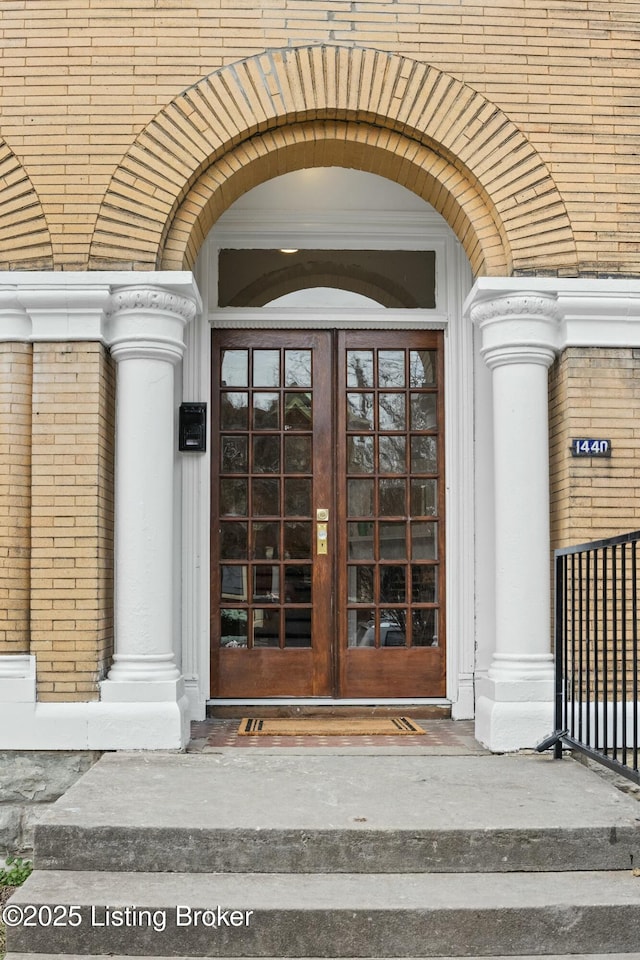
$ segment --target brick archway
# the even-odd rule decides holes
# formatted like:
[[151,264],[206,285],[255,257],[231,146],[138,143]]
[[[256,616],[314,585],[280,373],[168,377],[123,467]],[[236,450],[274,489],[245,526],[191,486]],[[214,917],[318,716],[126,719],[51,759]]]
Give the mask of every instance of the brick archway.
[[50,233],[39,198],[23,166],[5,141],[0,139],[0,270],[29,269],[53,269],[53,257]]
[[269,178],[308,165],[340,165],[383,174],[410,188],[441,212],[463,244],[476,274],[527,273],[548,267],[569,272],[576,270],[575,242],[563,202],[547,168],[525,136],[499,108],[464,83],[426,64],[378,51],[329,45],[269,51],[222,68],[181,93],[142,131],[115,171],[99,212],[91,248],[91,269],[121,267],[179,269],[191,266],[209,226],[242,192]]

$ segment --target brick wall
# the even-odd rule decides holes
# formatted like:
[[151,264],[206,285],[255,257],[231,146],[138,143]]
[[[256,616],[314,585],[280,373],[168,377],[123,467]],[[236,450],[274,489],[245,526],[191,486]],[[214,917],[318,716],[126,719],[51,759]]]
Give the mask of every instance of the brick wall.
[[38,694],[40,700],[89,700],[98,698],[97,680],[102,679],[112,649],[113,475],[113,392],[114,372],[111,360],[100,343],[68,343],[57,344],[37,343],[33,345],[33,407],[31,609],[31,652],[37,654]]
[[[572,347],[565,350],[550,371],[550,451],[552,544],[554,548],[582,543],[631,531],[640,527],[640,351],[631,349]],[[570,450],[571,439],[581,437],[612,439],[612,459],[572,458]]]
[[16,654],[29,652],[30,529],[31,517],[31,403],[32,349],[29,343],[0,343],[0,598],[0,654]]
[[[267,49],[313,44],[331,44],[384,51],[430,64],[484,97],[512,121],[550,171],[568,214],[577,251],[577,268],[582,274],[638,274],[640,246],[636,229],[640,211],[636,188],[640,33],[638,4],[627,0],[566,0],[552,5],[545,0],[503,0],[497,3],[395,0],[176,0],[3,0],[0,31],[3,70],[0,97],[3,136],[10,154],[21,162],[25,187],[12,202],[12,222],[3,223],[0,241],[21,235],[25,262],[30,262],[24,224],[32,224],[34,250],[48,250],[43,224],[49,229],[55,267],[84,268],[103,197],[121,160],[145,126],[185,90],[219,68]],[[130,191],[145,190],[163,203],[158,172],[150,166],[139,184],[129,183]],[[533,183],[528,192],[511,194],[513,210],[525,201],[533,209],[543,200]],[[171,135],[187,151],[194,138],[177,117]],[[481,114],[465,130],[481,143],[485,123]],[[537,262],[536,270],[555,270],[553,254],[546,263]],[[188,172],[177,168],[172,173],[186,182]],[[254,92],[250,113],[262,96]],[[222,134],[227,118],[217,117]],[[447,112],[455,121],[456,103]]]

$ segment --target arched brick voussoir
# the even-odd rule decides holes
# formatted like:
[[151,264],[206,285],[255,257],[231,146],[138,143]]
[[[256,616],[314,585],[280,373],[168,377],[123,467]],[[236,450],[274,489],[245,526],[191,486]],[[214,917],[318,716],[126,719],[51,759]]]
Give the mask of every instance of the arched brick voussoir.
[[27,269],[53,269],[52,245],[49,230],[39,198],[21,163],[6,143],[0,139],[0,270]]
[[449,222],[464,246],[474,271],[479,274],[504,275],[508,267],[504,246],[493,218],[480,196],[458,170],[427,147],[417,145],[400,134],[360,123],[317,121],[291,125],[256,136],[238,146],[208,168],[194,185],[174,217],[163,252],[162,269],[192,269],[206,235],[220,215],[246,191],[275,176],[310,166],[342,166],[384,176],[408,188],[433,205]]
[[[569,271],[577,262],[573,235],[564,204],[546,167],[525,135],[498,107],[463,82],[427,64],[372,49],[319,45],[271,50],[224,67],[193,85],[172,101],[142,131],[115,172],[97,220],[91,251],[92,261],[152,265],[166,259],[164,248],[175,216],[194,185],[224,154],[262,133],[312,121],[355,121],[401,135],[404,149],[427,147],[463,176],[492,217],[504,248],[508,269],[529,267],[523,237],[531,233],[541,240],[548,262]],[[136,198],[132,182],[144,186]],[[150,253],[155,246],[155,263]]]

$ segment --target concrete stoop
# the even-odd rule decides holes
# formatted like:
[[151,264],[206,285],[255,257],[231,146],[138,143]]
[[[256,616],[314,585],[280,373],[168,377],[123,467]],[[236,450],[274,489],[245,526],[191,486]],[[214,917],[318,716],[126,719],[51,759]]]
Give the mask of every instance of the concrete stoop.
[[119,957],[372,958],[589,956],[640,960],[640,879],[631,872],[640,862],[640,804],[577,763],[538,757],[476,757],[273,755],[239,752],[202,755],[106,755],[51,808],[36,828],[35,872],[9,903],[25,921],[7,930],[8,960],[111,956]]

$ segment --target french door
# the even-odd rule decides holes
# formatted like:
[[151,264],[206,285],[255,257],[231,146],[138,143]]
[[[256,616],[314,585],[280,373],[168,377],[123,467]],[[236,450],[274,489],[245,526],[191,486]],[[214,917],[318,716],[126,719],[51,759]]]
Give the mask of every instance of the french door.
[[212,485],[211,588],[212,696],[232,698],[281,697],[391,698],[445,696],[443,363],[441,332],[214,331],[212,345]]

